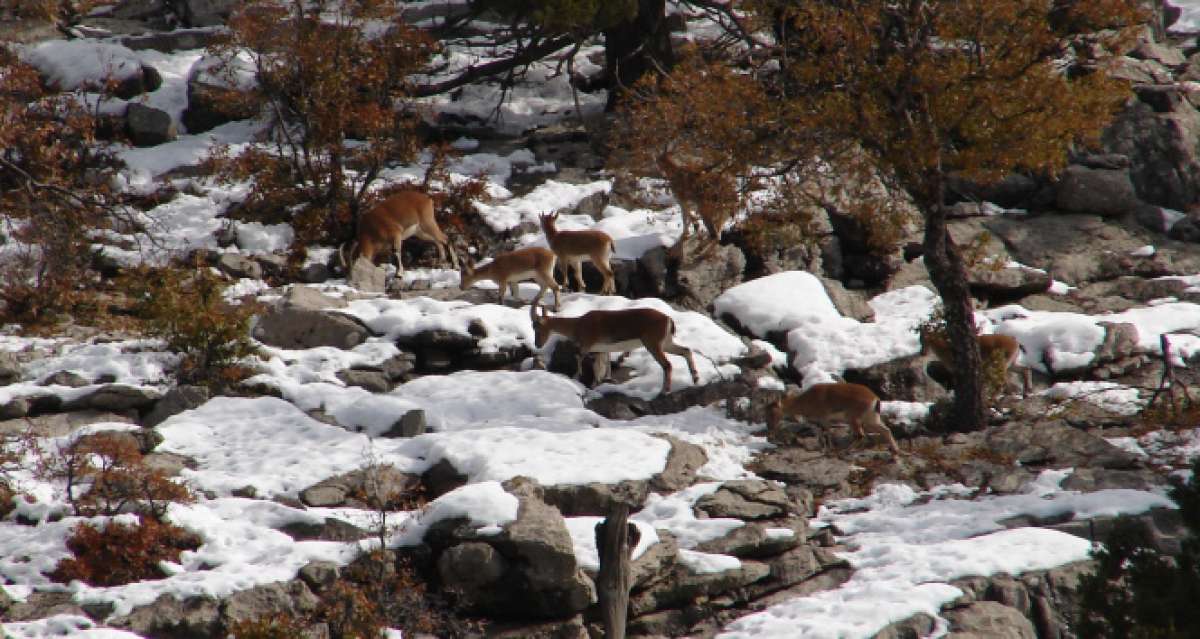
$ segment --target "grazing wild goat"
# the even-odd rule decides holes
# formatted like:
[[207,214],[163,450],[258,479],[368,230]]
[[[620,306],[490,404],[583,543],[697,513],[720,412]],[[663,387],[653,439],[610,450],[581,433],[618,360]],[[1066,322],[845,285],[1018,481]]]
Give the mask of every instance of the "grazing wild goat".
[[672,367],[667,356],[668,353],[682,356],[686,359],[693,383],[698,385],[699,377],[691,350],[674,342],[675,322],[671,317],[656,310],[645,308],[633,308],[618,310],[593,310],[578,317],[550,317],[543,309],[540,317],[531,305],[531,318],[535,332],[535,344],[539,349],[543,347],[551,334],[559,334],[578,345],[575,378],[580,377],[583,353],[604,353],[605,358],[597,358],[596,369],[597,382],[605,376],[600,373],[601,359],[607,364],[607,353],[628,351],[643,345],[663,369],[663,393],[670,392]]
[[350,259],[346,258],[344,245],[338,249],[342,267],[346,269],[361,256],[374,263],[378,254],[393,251],[398,271],[402,271],[401,248],[403,240],[414,237],[435,243],[440,261],[445,261],[448,250],[454,268],[458,268],[458,258],[446,235],[441,231],[435,219],[433,201],[429,196],[417,191],[407,190],[397,192],[380,201],[360,216],[357,224],[356,237],[350,249]]
[[[880,400],[868,387],[858,384],[838,382],[816,384],[801,393],[787,393],[768,408],[768,434],[778,433],[783,417],[801,417],[808,421],[816,422],[822,426],[839,421],[849,423],[856,437],[860,439],[865,438],[864,428],[882,437],[894,454],[902,454],[890,430],[883,422],[880,413]],[[819,437],[825,449],[826,433],[822,430]]]
[[[978,343],[983,364],[986,368],[992,361],[1002,363],[1006,390],[1009,382],[1008,371],[1016,366],[1022,370],[1023,396],[1027,396],[1032,388],[1032,379],[1031,370],[1026,366],[1015,365],[1023,349],[1018,340],[1012,336],[1000,334],[977,335]],[[922,354],[931,354],[948,368],[955,366],[953,350],[946,336],[924,327],[919,331]]]
[[585,257],[593,263],[604,277],[601,294],[615,294],[616,290],[613,271],[609,261],[614,249],[613,239],[606,233],[595,229],[571,231],[561,231],[556,228],[558,213],[540,216],[541,225],[550,248],[558,257],[558,265],[564,272],[564,285],[570,286],[570,270],[574,269],[575,279],[580,291],[587,291],[582,276],[582,264]]
[[547,288],[553,291],[555,312],[559,309],[559,286],[554,276],[554,269],[558,258],[551,250],[540,247],[529,247],[496,255],[491,262],[483,266],[476,266],[464,264],[460,272],[461,280],[461,287],[464,291],[479,280],[491,280],[499,285],[499,304],[503,305],[505,289],[509,288],[512,295],[518,297],[517,282],[532,279],[538,283],[540,288],[532,306],[538,306]]

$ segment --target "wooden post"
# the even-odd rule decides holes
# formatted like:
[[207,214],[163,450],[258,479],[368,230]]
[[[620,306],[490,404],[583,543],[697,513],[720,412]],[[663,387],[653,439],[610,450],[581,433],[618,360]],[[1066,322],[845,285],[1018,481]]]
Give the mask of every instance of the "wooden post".
[[610,507],[606,519],[595,526],[595,535],[600,564],[596,583],[606,639],[625,639],[630,589],[632,585],[631,552],[636,545],[640,536],[636,527],[628,522],[630,505],[617,498]]

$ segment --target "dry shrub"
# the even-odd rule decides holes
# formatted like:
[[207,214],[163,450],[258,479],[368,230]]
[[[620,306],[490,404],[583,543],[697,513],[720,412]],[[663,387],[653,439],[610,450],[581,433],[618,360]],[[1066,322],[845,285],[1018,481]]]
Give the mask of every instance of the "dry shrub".
[[178,375],[180,382],[206,385],[217,390],[224,389],[247,376],[247,371],[238,363],[256,352],[249,334],[250,321],[256,309],[252,304],[231,305],[222,296],[224,282],[208,268],[198,267],[192,272],[169,269],[142,269],[136,285],[141,302],[136,312],[144,321],[147,334],[166,340],[168,349],[183,356]]
[[93,235],[100,230],[133,224],[111,184],[119,161],[108,151],[94,147],[96,120],[78,96],[46,93],[35,70],[17,59],[11,50],[0,46],[0,244],[7,244],[0,265],[0,320],[32,324],[57,322],[64,314],[78,312],[94,291],[97,275],[91,271]]
[[88,523],[80,524],[65,543],[74,556],[62,560],[48,576],[53,580],[62,583],[78,580],[93,586],[116,586],[149,579],[158,579],[167,577],[158,564],[164,561],[178,562],[181,553],[186,550],[194,550],[200,546],[200,539],[194,534],[179,527],[147,517],[141,517],[135,525],[113,521],[101,527]]
[[133,511],[153,518],[161,518],[171,502],[189,503],[195,498],[186,486],[171,480],[162,470],[147,467],[135,437],[126,432],[100,432],[73,439],[63,447],[53,450],[38,450],[37,474],[40,478],[65,482],[66,497],[78,513],[85,516],[110,515]]

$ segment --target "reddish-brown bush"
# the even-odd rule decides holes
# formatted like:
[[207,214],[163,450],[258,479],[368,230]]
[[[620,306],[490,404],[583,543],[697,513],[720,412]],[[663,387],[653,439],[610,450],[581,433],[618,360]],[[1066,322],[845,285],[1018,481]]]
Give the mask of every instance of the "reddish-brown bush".
[[147,517],[141,517],[135,525],[111,522],[101,527],[86,522],[78,526],[65,544],[74,556],[61,561],[48,576],[55,581],[63,583],[78,580],[93,586],[114,586],[150,579],[158,579],[166,576],[158,564],[163,561],[178,561],[182,551],[197,549],[201,540],[192,533],[176,526]]

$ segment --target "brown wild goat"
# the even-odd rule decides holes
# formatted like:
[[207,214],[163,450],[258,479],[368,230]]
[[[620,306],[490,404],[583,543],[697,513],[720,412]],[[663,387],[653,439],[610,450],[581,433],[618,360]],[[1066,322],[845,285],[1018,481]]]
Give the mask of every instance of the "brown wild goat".
[[437,248],[439,260],[444,261],[448,250],[454,269],[459,266],[455,250],[439,227],[435,218],[433,200],[419,191],[406,190],[396,192],[374,205],[359,217],[355,239],[350,250],[350,260],[346,258],[344,245],[338,249],[343,268],[347,269],[361,256],[374,263],[378,254],[393,251],[398,271],[402,271],[401,248],[403,240],[413,237],[433,242]]
[[[667,356],[668,353],[683,356],[686,360],[694,385],[700,381],[691,350],[674,342],[675,322],[671,317],[656,310],[645,308],[632,308],[617,310],[592,310],[579,317],[551,317],[543,310],[539,317],[531,305],[531,318],[535,333],[535,344],[539,349],[544,346],[551,334],[559,334],[578,345],[575,378],[580,377],[583,353],[604,353],[603,361],[607,363],[607,353],[629,351],[639,346],[645,347],[663,369],[663,394],[670,391],[672,366]],[[601,358],[597,358],[596,369],[597,382],[605,376],[600,373]]]
[[517,282],[532,279],[538,283],[540,288],[533,302],[534,307],[538,305],[547,289],[552,290],[554,295],[554,310],[559,310],[559,286],[554,276],[554,269],[558,258],[551,250],[540,247],[528,247],[513,251],[499,254],[489,263],[480,267],[464,264],[460,272],[462,289],[466,290],[477,281],[488,280],[496,282],[499,287],[499,304],[503,305],[505,289],[508,288],[514,297],[518,297]]
[[[998,361],[1002,363],[1006,390],[1009,383],[1008,371],[1016,366],[1022,370],[1023,396],[1027,396],[1032,388],[1032,379],[1031,370],[1025,366],[1020,366],[1016,363],[1021,354],[1022,348],[1018,340],[1012,336],[1000,334],[977,335],[982,362],[985,367],[991,362]],[[919,331],[922,354],[932,354],[948,368],[955,366],[953,350],[947,337],[924,326]]]
[[539,219],[550,249],[556,254],[559,266],[564,272],[564,285],[570,286],[570,270],[574,269],[576,283],[581,291],[587,291],[582,276],[582,263],[586,256],[603,275],[602,294],[610,295],[616,292],[614,274],[609,261],[614,249],[613,240],[608,234],[596,229],[569,231],[561,231],[556,228],[558,213],[547,215],[541,215]]
[[[799,417],[823,425],[839,421],[849,423],[857,439],[866,438],[864,427],[882,438],[894,454],[902,454],[890,430],[883,422],[880,413],[880,400],[868,387],[859,384],[837,382],[815,384],[802,392],[786,394],[768,408],[768,434],[778,434],[781,421],[786,417]],[[822,429],[819,438],[825,448],[826,434]]]

